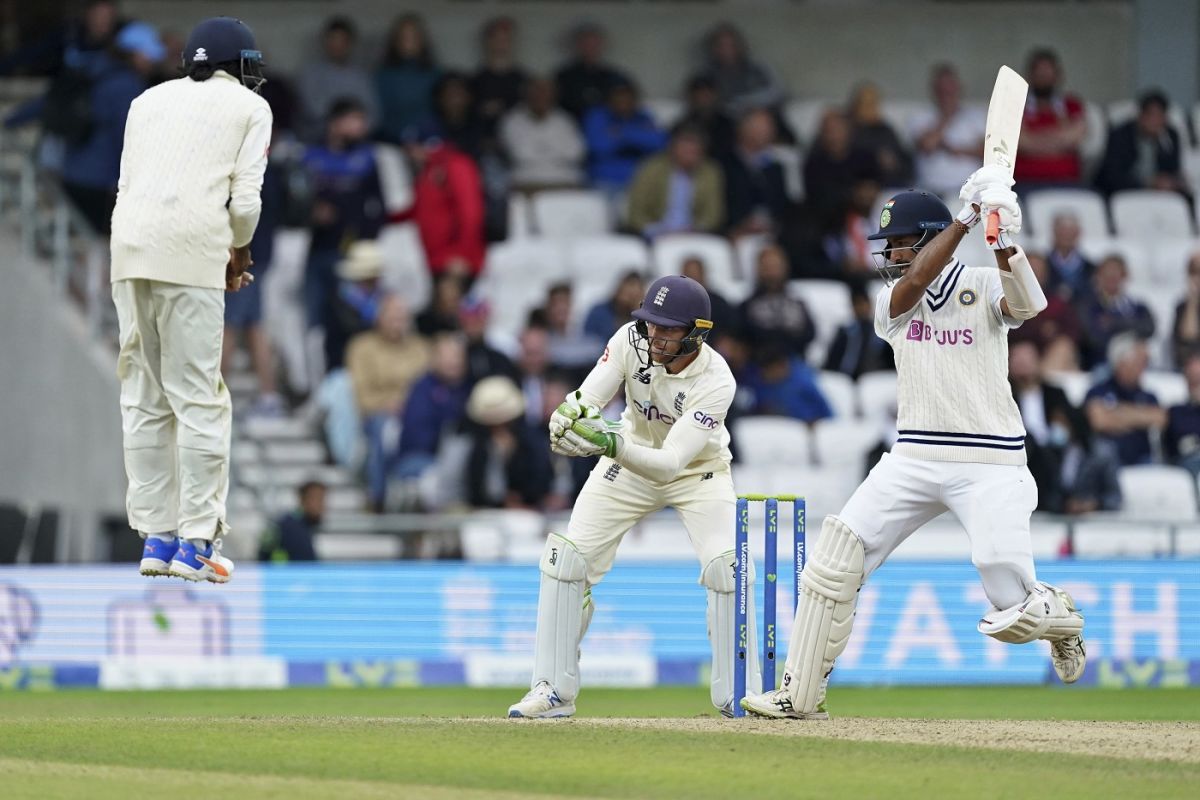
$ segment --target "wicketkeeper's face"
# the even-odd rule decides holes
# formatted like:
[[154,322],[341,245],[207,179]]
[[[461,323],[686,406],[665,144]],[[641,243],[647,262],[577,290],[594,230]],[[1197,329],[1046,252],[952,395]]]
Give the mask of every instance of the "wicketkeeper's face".
[[653,323],[647,323],[646,327],[649,353],[653,361],[660,363],[665,362],[680,354],[682,347],[682,339],[688,334],[688,329],[684,327],[670,327],[660,326]]

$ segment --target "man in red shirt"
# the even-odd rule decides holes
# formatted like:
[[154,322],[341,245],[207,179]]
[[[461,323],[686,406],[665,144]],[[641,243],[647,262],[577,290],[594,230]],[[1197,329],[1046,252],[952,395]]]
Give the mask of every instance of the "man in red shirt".
[[1026,72],[1030,91],[1025,111],[1014,175],[1019,190],[1023,191],[1040,186],[1080,184],[1082,178],[1081,146],[1088,132],[1084,102],[1075,95],[1061,93],[1062,70],[1057,54],[1050,49],[1039,49],[1030,54]]
[[414,176],[413,205],[406,210],[391,216],[390,222],[415,221],[431,273],[436,276],[449,273],[472,279],[481,271],[485,258],[484,202],[479,170],[471,157],[459,151],[424,125],[406,131],[404,149],[410,160]]

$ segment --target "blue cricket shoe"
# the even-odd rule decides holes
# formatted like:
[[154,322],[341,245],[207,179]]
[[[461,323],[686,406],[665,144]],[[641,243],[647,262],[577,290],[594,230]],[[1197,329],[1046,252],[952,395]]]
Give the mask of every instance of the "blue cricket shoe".
[[146,537],[142,557],[140,564],[140,574],[147,576],[166,576],[170,574],[169,569],[171,563],[180,547],[180,541],[178,537],[168,540],[151,537]]

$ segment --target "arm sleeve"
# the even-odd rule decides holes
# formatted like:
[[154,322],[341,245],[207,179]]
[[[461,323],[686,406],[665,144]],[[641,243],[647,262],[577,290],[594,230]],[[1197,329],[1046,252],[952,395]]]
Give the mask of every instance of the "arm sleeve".
[[579,388],[584,402],[601,408],[607,405],[615,394],[623,385],[626,377],[624,365],[626,351],[629,347],[626,327],[622,326],[610,339],[598,361]]
[[702,397],[697,403],[688,406],[668,434],[660,449],[623,441],[616,460],[631,471],[647,479],[663,483],[673,481],[678,473],[694,461],[711,439],[714,430],[724,423],[733,398],[734,387],[731,382]]
[[235,164],[231,186],[229,212],[233,235],[233,246],[242,248],[251,241],[261,213],[261,191],[272,133],[272,114],[265,104],[252,113],[245,138]]

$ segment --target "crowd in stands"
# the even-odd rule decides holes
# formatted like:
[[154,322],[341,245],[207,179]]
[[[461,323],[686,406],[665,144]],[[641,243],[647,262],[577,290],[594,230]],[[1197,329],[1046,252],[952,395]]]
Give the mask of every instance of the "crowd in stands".
[[[569,58],[551,75],[522,67],[518,26],[502,16],[480,26],[478,62],[466,71],[442,62],[420,15],[404,14],[392,23],[382,55],[362,52],[355,22],[335,16],[320,28],[321,55],[293,76],[271,73],[263,92],[274,110],[278,151],[268,170],[253,261],[269,281],[274,231],[303,226],[311,235],[301,303],[309,326],[323,331],[325,380],[320,391],[331,458],[362,469],[372,509],[467,506],[548,509],[568,508],[590,465],[550,454],[543,441],[548,416],[642,299],[649,265],[631,265],[608,298],[579,312],[571,282],[554,283],[512,342],[494,341],[488,324],[494,310],[480,288],[490,245],[507,237],[509,199],[554,189],[587,188],[604,193],[617,229],[650,242],[682,232],[759,238],[748,297],[727,299],[711,285],[715,331],[711,342],[733,366],[740,388],[730,417],[769,413],[815,423],[836,413],[819,385],[822,371],[850,377],[893,368],[891,352],[873,329],[873,209],[885,188],[916,186],[949,197],[981,160],[985,114],[967,101],[955,66],[940,63],[931,70],[929,103],[899,131],[886,116],[880,87],[862,82],[845,102],[824,109],[811,141],[803,141],[784,113],[788,90],[732,23],[716,26],[705,39],[703,62],[681,89],[682,110],[669,128],[645,105],[635,76],[607,60],[607,32],[589,23],[571,32]],[[1187,289],[1172,320],[1158,318],[1129,288],[1130,266],[1119,253],[1095,259],[1083,250],[1080,219],[1063,212],[1030,258],[1048,293],[1050,307],[1010,334],[1011,381],[1029,433],[1028,447],[1044,510],[1073,513],[1120,507],[1117,469],[1162,460],[1200,473],[1200,254],[1186,263]],[[121,15],[112,0],[95,0],[53,40],[0,62],[0,73],[34,72],[53,76],[48,95],[9,115],[6,126],[42,123],[41,166],[61,176],[63,189],[98,232],[105,232],[115,193],[125,112],[140,90],[173,76],[181,41]],[[1105,195],[1139,187],[1192,195],[1182,164],[1185,135],[1169,122],[1169,100],[1157,90],[1142,94],[1135,117],[1110,129],[1104,154],[1093,170],[1081,154],[1089,125],[1083,100],[1065,89],[1065,72],[1053,50],[1036,50],[1024,65],[1031,86],[1016,168],[1017,188],[1025,197],[1046,188],[1091,187]],[[229,298],[227,349],[244,337],[260,382],[255,414],[284,413],[256,286]],[[384,257],[376,241],[385,226],[414,223],[434,288],[424,308],[382,281]],[[815,314],[791,287],[812,278],[846,283],[853,312],[818,355],[813,352]],[[1166,409],[1143,384],[1149,337],[1171,329],[1173,366],[1188,380],[1188,402]],[[379,145],[400,148],[412,177],[410,207],[388,208]],[[1051,376],[1082,370],[1095,378],[1081,406],[1074,405]],[[705,284],[709,265],[699,256],[685,259],[681,270]],[[457,491],[427,486],[448,470],[459,477]],[[70,102],[84,113],[63,118]]]

